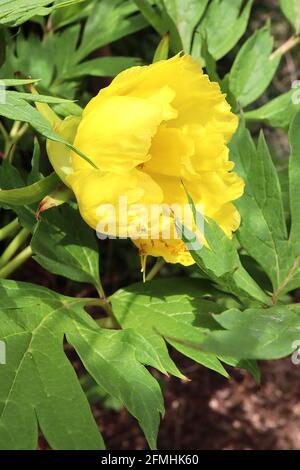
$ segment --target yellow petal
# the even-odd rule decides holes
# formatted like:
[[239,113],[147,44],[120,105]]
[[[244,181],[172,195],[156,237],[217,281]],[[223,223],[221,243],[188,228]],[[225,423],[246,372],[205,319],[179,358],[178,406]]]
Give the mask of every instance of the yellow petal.
[[[149,159],[148,153],[151,145],[151,140],[163,118],[163,108],[160,104],[139,98],[115,96],[100,102],[91,112],[84,114],[75,138],[74,145],[89,157],[102,172],[126,172]],[[73,167],[75,171],[88,168],[89,164],[72,152]]]
[[185,266],[189,266],[195,263],[191,255],[187,249],[183,241],[179,239],[167,240],[133,240],[134,244],[138,247],[140,255],[142,256],[146,256],[163,257],[166,262],[171,263],[179,263]]
[[238,211],[233,204],[229,203],[221,207],[219,211],[214,214],[213,218],[220,226],[224,231],[228,237],[228,238],[232,238],[232,232],[236,231],[239,228],[241,219],[240,220],[240,215]]
[[194,142],[180,130],[161,126],[160,127],[152,140],[151,147],[149,151],[151,157],[143,166],[144,171],[150,174],[155,173],[170,176],[175,176],[180,177],[183,163],[184,160],[194,154]]
[[[171,64],[177,63],[181,59],[179,55],[177,55],[168,60],[163,60],[147,66],[140,66],[132,67],[124,71],[117,75],[108,87],[101,89],[97,95],[89,102],[85,109],[85,113],[92,111],[102,99],[113,96],[149,96],[149,90],[158,90],[162,87],[167,87],[171,89],[170,83],[168,80],[160,79],[160,75],[165,68],[169,68]],[[141,86],[139,85],[144,82],[145,86]]]
[[[147,211],[147,215],[150,214],[149,205],[162,202],[163,198],[161,188],[146,174],[136,170],[120,174],[104,173],[98,170],[89,169],[75,172],[68,177],[68,182],[75,194],[78,202],[80,212],[84,220],[94,229],[99,229],[99,225],[105,221],[111,225],[107,227],[106,234],[114,236],[126,236],[129,226],[133,225],[138,216],[143,215],[139,206],[144,205]],[[141,227],[145,222],[145,229],[147,232],[149,219],[146,218],[141,220]]]
[[208,76],[204,74],[199,63],[187,55],[183,56],[177,55],[168,60],[163,60],[148,66],[131,68],[118,75],[109,86],[100,91],[96,97],[91,100],[86,109],[87,113],[97,107],[104,98],[115,95],[144,97],[148,98],[149,94],[166,86],[176,93],[171,105],[178,113],[178,117],[169,122],[171,127],[180,127],[186,124],[196,124],[206,126],[210,123],[212,127],[217,127],[224,136],[225,141],[229,140],[236,129],[238,121],[236,116],[230,111],[230,107],[220,89],[218,84],[210,81]]
[[[71,150],[64,144],[55,141],[47,140],[47,153],[50,161],[55,171],[59,176],[65,184],[67,184],[66,180],[67,176],[73,172],[71,156]],[[70,116],[59,122],[54,125],[54,130],[63,138],[68,142],[73,143],[77,130],[81,118],[76,116]]]
[[194,142],[194,153],[185,158],[184,159],[184,164],[188,173],[191,173],[193,176],[202,171],[212,171],[219,169],[230,171],[234,167],[234,163],[229,160],[229,150],[225,143],[224,137],[222,133],[215,129],[212,129],[208,127],[196,125],[191,125],[189,126],[184,126],[184,134],[186,137]]
[[143,98],[149,100],[154,103],[161,105],[163,110],[163,120],[170,120],[174,119],[178,116],[178,112],[176,110],[171,104],[176,95],[174,91],[168,86],[163,86],[157,89],[156,88],[152,89],[151,88],[144,90],[140,93],[136,92],[135,91],[134,96]]

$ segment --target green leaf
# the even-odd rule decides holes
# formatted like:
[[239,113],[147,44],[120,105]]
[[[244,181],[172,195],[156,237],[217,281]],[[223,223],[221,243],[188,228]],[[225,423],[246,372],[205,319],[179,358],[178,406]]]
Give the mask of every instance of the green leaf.
[[64,118],[70,116],[74,116],[81,117],[83,109],[77,104],[71,101],[67,103],[61,103],[54,106],[53,107],[54,112]]
[[208,47],[210,54],[217,60],[221,59],[224,56],[235,46],[246,30],[250,14],[253,1],[249,0],[246,4],[242,11],[241,10],[244,0],[231,0],[229,3],[228,0],[212,0],[205,15],[203,20],[198,28],[198,31],[206,31]]
[[156,61],[164,60],[168,59],[169,51],[169,35],[167,34],[165,34],[159,43],[155,52],[153,59],[153,63],[158,62]]
[[[253,361],[241,361],[229,356],[217,356],[213,354],[208,354],[193,345],[202,343],[203,337],[208,332],[219,328],[213,319],[212,313],[221,311],[222,306],[216,303],[217,299],[223,300],[224,295],[212,287],[207,281],[192,279],[178,278],[147,282],[143,284],[139,283],[118,291],[111,298],[116,316],[124,328],[131,328],[153,347],[153,351],[149,350],[151,357],[157,357],[157,363],[152,362],[152,366],[156,367],[164,373],[169,372],[180,377],[177,367],[171,362],[165,345],[165,341],[182,353],[208,368],[228,377],[227,373],[220,361],[232,366],[247,369],[254,377],[259,382],[259,370],[257,364]],[[141,349],[145,350],[145,345],[141,343]],[[194,344],[189,344],[193,337]]]
[[18,99],[22,99],[26,101],[35,102],[58,104],[63,103],[70,103],[73,101],[67,99],[44,95],[27,93],[23,93],[14,91],[7,91],[6,94],[6,98],[9,97],[17,98]]
[[242,107],[247,106],[261,96],[270,83],[278,67],[281,58],[280,54],[271,60],[270,56],[273,48],[273,38],[270,32],[270,25],[266,26],[257,31],[247,40],[238,53],[232,67],[229,78],[230,89]]
[[28,185],[30,185],[39,181],[43,178],[43,176],[40,172],[40,153],[41,155],[40,146],[38,141],[35,137],[34,142],[34,148],[32,157],[31,162],[31,170],[26,180]]
[[102,57],[90,60],[73,66],[69,68],[62,78],[67,79],[80,77],[85,75],[96,76],[100,76],[109,77],[114,76],[126,69],[135,66],[140,65],[141,61],[139,59],[131,57],[119,57],[116,56],[112,57]]
[[15,205],[29,205],[39,201],[49,193],[56,188],[60,181],[57,175],[53,172],[48,176],[37,182],[25,187],[21,188],[14,189],[8,190],[0,190],[0,203],[4,204]]
[[[147,22],[141,15],[137,14],[131,15],[136,11],[137,7],[131,2],[120,0],[103,0],[100,2],[95,2],[94,7],[89,16],[84,29],[80,45],[73,57],[74,63],[78,63],[95,50],[105,45],[115,41],[125,36],[141,30],[147,26]],[[101,28],[98,27],[101,23]]]
[[293,101],[293,98],[297,92],[294,90],[290,90],[290,91],[281,95],[270,101],[261,107],[244,113],[244,117],[248,122],[256,121],[260,122],[261,121],[266,123],[271,126],[276,128],[280,128],[286,131],[289,127],[292,120],[295,115],[300,109],[300,103],[296,105]]
[[288,227],[290,223],[290,211],[289,190],[289,175],[288,168],[283,168],[279,170],[278,171],[278,176],[281,187],[282,196],[282,200],[284,209],[285,219]]
[[8,52],[6,57],[6,61],[4,65],[4,71],[1,71],[1,74],[4,78],[9,77],[14,77],[15,73],[20,73],[24,76],[37,78],[41,80],[41,84],[45,87],[49,87],[54,76],[55,72],[53,59],[55,52],[51,46],[51,39],[42,41],[39,35],[35,34],[31,30],[27,36],[25,36],[22,30],[15,37],[12,35],[8,36]]
[[45,137],[47,138],[64,144],[76,152],[79,156],[85,160],[94,168],[96,168],[95,164],[90,160],[88,156],[84,155],[81,151],[65,140],[53,130],[49,121],[40,113],[23,99],[18,97],[18,94],[14,95],[6,93],[6,101],[2,105],[0,102],[0,115],[1,115],[10,119],[29,123],[34,128]]
[[291,127],[290,136],[292,151],[289,170],[290,188],[291,219],[292,228],[289,235],[287,231],[281,191],[278,175],[263,137],[261,135],[257,149],[254,144],[249,133],[243,123],[231,142],[230,147],[231,152],[230,157],[235,163],[236,172],[245,180],[246,187],[244,196],[237,201],[237,206],[241,215],[242,221],[238,234],[239,241],[248,254],[255,259],[264,270],[272,282],[273,288],[273,303],[277,302],[279,296],[300,286],[300,245],[298,240],[299,228],[299,191],[298,187],[299,177],[299,154],[298,135],[299,115],[297,114]]
[[54,10],[51,14],[51,22],[54,30],[56,31],[64,26],[77,22],[87,17],[90,13],[92,9],[93,5],[93,1],[87,0],[81,2],[76,2],[72,5],[69,5],[68,8],[58,8]]
[[6,58],[6,48],[7,44],[6,43],[6,39],[4,31],[1,28],[0,31],[0,42],[1,46],[0,51],[0,66],[1,68],[4,63]]
[[296,349],[293,345],[294,341],[299,341],[300,329],[300,309],[298,305],[283,305],[265,309],[253,308],[242,311],[235,309],[229,310],[219,315],[214,315],[214,319],[218,322],[225,331],[217,331],[208,333],[206,338],[202,345],[203,349],[210,351],[216,354],[227,354],[238,359],[260,359],[267,360],[278,359],[289,355]]
[[78,211],[69,205],[65,205],[58,208],[48,210],[42,214],[34,232],[31,245],[34,254],[34,258],[39,264],[52,273],[66,277],[78,282],[92,283],[95,287],[99,285],[99,258],[98,247],[95,233],[85,224]]
[[290,243],[298,250],[298,256],[300,256],[300,241],[299,237],[300,231],[300,189],[299,185],[300,179],[300,139],[299,135],[300,117],[300,112],[298,112],[291,123],[289,134],[289,141],[291,149],[291,154],[289,160],[289,194],[291,218]]
[[89,299],[77,299],[62,296],[42,287],[11,281],[0,281],[1,308],[0,339],[6,342],[8,363],[0,368],[0,441],[2,449],[35,449],[37,440],[37,421],[46,439],[53,449],[103,449],[103,443],[74,370],[64,354],[63,343],[64,334],[76,350],[86,367],[96,382],[114,398],[120,400],[139,421],[149,441],[150,446],[154,449],[160,412],[164,411],[160,387],[156,381],[142,365],[139,359],[143,352],[136,349],[135,332],[102,330],[84,311],[84,306],[89,303]]
[[0,281],[1,312],[0,339],[6,343],[7,357],[7,364],[0,367],[0,448],[6,450],[19,449],[37,449],[38,424],[51,447],[55,449],[102,449],[104,445],[93,418],[86,398],[80,386],[74,370],[64,353],[63,346],[64,331],[72,305],[82,301],[62,297],[46,289],[36,286],[8,281]]
[[16,26],[28,20],[33,16],[37,14],[47,14],[47,9],[43,8],[53,2],[50,0],[4,0],[1,2],[0,17],[0,24],[4,24],[9,23],[13,26]]
[[278,287],[281,281],[281,258],[280,253],[282,245],[287,241],[287,236],[280,184],[277,173],[263,135],[261,133],[257,149],[254,144],[249,133],[242,124],[230,144],[231,152],[230,158],[236,163],[235,170],[245,181],[246,185],[244,195],[236,203],[242,219],[238,235],[241,244],[247,251],[263,268],[271,280],[274,288]]
[[176,26],[183,45],[184,52],[190,53],[192,44],[192,40],[195,29],[200,20],[203,15],[209,0],[163,0],[164,7]]
[[104,387],[99,386],[89,374],[81,377],[80,382],[87,397],[89,401],[90,405],[100,404],[105,409],[113,410],[119,412],[122,410],[123,406],[121,402],[117,399],[108,394],[103,388]]
[[6,79],[2,78],[1,81],[6,87],[12,87],[30,84],[35,83],[39,81],[39,79]]
[[[132,25],[135,30],[135,25],[141,22],[145,27],[145,20],[139,15],[132,15],[137,11],[137,7],[132,2],[117,0],[102,0],[101,2],[95,1],[90,3],[89,14],[83,33],[81,43],[79,40],[81,36],[81,32],[80,25],[76,24],[65,29],[62,33],[53,35],[47,40],[47,46],[52,52],[52,60],[55,64],[56,72],[57,76],[54,81],[51,90],[56,94],[65,94],[65,80],[74,79],[85,75],[102,76],[114,76],[123,70],[136,65],[140,65],[140,59],[132,57],[99,57],[83,62],[81,61],[94,50],[103,46],[106,42],[105,37],[106,33],[113,39],[113,35],[126,35],[126,25],[129,29],[128,34]],[[98,29],[101,22],[101,30]],[[124,33],[121,32],[124,27]]]
[[[5,159],[2,163],[0,167],[0,188],[7,190],[14,188],[22,188],[26,185],[26,181],[20,174],[18,170]],[[21,225],[25,227],[30,231],[36,222],[35,215],[36,205],[17,205],[5,203],[6,204],[0,203],[0,205],[6,209],[11,209],[18,215]]]
[[[204,233],[207,246],[197,239],[196,235],[186,227],[182,226],[179,220],[176,220],[176,225],[179,233],[189,249],[191,255],[197,264],[209,279],[213,280],[221,289],[231,293],[242,299],[254,299],[264,304],[269,304],[270,300],[249,274],[242,266],[236,247],[233,241],[228,238],[223,230],[211,219],[204,219],[202,215],[198,213],[191,198],[188,196],[189,202],[192,208],[196,223],[200,233]],[[204,224],[204,232],[202,227],[198,226],[203,220]]]
[[[220,307],[214,302],[204,297],[211,296],[211,291],[200,280],[181,278],[177,279],[167,279],[136,284],[120,290],[111,297],[113,309],[117,319],[123,328],[131,328],[147,340],[152,346],[160,365],[159,369],[164,373],[168,372],[179,377],[183,377],[170,357],[166,345],[166,341],[183,354],[193,359],[197,362],[223,375],[229,376],[215,355],[206,354],[182,343],[193,338],[195,343],[199,343],[208,329],[213,329],[217,326],[212,318],[211,313],[220,311]],[[179,338],[183,342],[174,344],[172,338]]]
[[230,105],[234,113],[237,114],[240,112],[240,107],[236,99],[236,98],[232,92],[229,87],[229,81],[230,77],[229,73],[227,73],[222,80],[220,84],[221,90],[222,92],[226,94],[226,100]]
[[6,98],[5,103],[0,103],[0,115],[12,120],[17,120],[23,122],[27,122],[40,133],[47,138],[53,140],[62,141],[61,137],[54,132],[50,124],[34,107],[29,104],[23,99],[19,97],[19,93],[12,94],[12,92],[6,92]]
[[60,82],[64,85],[63,79],[64,75],[68,72],[69,68],[74,65],[73,55],[75,54],[77,46],[79,41],[81,29],[79,24],[75,24],[65,29],[60,33],[54,34],[47,42],[54,45],[53,46],[56,52],[54,58],[57,75],[56,81]]
[[1,4],[0,15],[0,24],[7,24],[11,26],[17,26],[29,20],[34,16],[39,15],[44,16],[49,14],[56,8],[63,6],[71,5],[82,1],[84,0],[66,0],[58,4],[53,5],[49,5],[53,3],[53,0],[2,0]]
[[67,332],[67,339],[75,348],[88,372],[104,389],[108,393],[121,402],[138,421],[144,432],[151,449],[155,449],[160,415],[164,410],[159,384],[137,360],[137,354],[132,344],[132,337],[134,333],[129,330],[123,331],[114,331],[102,330],[100,333],[98,328],[83,324],[83,322],[75,321],[73,331]]
[[[201,48],[197,55],[195,57],[199,56],[200,55],[203,59],[205,63],[205,68],[208,75],[211,81],[214,81],[220,84],[220,87],[222,84],[220,78],[218,75],[216,62],[212,55],[210,53],[207,46],[207,41],[206,37],[199,38],[200,34],[196,33],[194,41],[194,46],[199,40],[200,44],[199,45]],[[195,52],[193,48],[193,53],[197,53]]]
[[281,9],[286,17],[293,26],[297,35],[300,33],[300,4],[298,0],[279,0],[280,5]]
[[161,36],[165,34],[167,32],[167,28],[163,20],[160,16],[160,15],[156,13],[149,0],[133,0],[136,5],[139,9],[141,13],[149,23]]

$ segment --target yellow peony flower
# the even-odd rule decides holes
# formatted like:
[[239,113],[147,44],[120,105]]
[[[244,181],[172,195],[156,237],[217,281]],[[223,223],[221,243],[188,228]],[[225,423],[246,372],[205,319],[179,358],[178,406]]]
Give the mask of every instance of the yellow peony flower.
[[[208,76],[204,75],[199,64],[188,55],[178,55],[168,60],[163,60],[149,66],[131,68],[121,73],[87,105],[77,129],[70,131],[70,121],[64,121],[56,130],[65,135],[76,135],[73,144],[95,164],[97,170],[74,152],[60,152],[64,159],[71,159],[72,171],[65,171],[65,180],[75,193],[83,219],[96,230],[100,218],[109,218],[108,213],[100,213],[96,209],[112,203],[118,210],[121,196],[126,197],[130,205],[138,204],[150,209],[151,205],[162,204],[183,206],[187,204],[186,188],[195,203],[203,206],[205,215],[215,220],[230,238],[240,223],[239,213],[231,202],[243,194],[244,182],[232,171],[234,164],[228,160],[229,151],[226,145],[237,128],[238,120],[231,110],[217,83],[210,82]],[[174,237],[175,229],[167,240],[161,235],[166,221],[174,227],[174,214],[170,212],[161,216],[155,229],[157,235],[152,237],[148,224],[141,222],[141,226],[147,236],[133,240],[142,255],[162,256],[167,262],[191,265],[193,260],[183,241]],[[135,211],[132,207],[123,220],[117,214],[117,235],[121,237],[127,225],[134,220],[139,212],[138,206]],[[57,143],[48,144],[48,155],[57,154]]]

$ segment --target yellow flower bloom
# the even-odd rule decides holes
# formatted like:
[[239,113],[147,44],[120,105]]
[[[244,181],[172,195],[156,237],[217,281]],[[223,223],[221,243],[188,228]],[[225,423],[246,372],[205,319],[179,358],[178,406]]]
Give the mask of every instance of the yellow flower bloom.
[[[106,204],[112,204],[118,209],[120,196],[126,196],[129,204],[142,204],[150,209],[152,204],[187,205],[186,188],[195,204],[203,204],[205,215],[216,221],[230,238],[240,223],[239,214],[231,202],[242,195],[244,183],[232,170],[234,165],[228,159],[229,152],[226,145],[237,128],[238,120],[231,110],[217,83],[210,82],[208,76],[204,75],[199,64],[188,55],[178,56],[148,66],[131,68],[119,74],[112,82],[88,103],[78,126],[73,144],[92,160],[98,169],[92,168],[90,164],[72,151],[63,157],[72,160],[72,173],[65,178],[75,193],[81,214],[85,221],[96,230],[100,217],[97,208]],[[142,255],[162,256],[166,261],[173,263],[192,264],[193,260],[182,241],[173,235],[167,240],[160,235],[168,218],[174,229],[174,217],[171,212],[160,218],[158,225],[159,236],[154,239],[150,237],[133,240]],[[120,221],[117,235],[122,235],[122,229],[137,215],[133,210],[125,221]],[[147,224],[142,228],[148,232]],[[71,134],[68,128],[64,132]]]

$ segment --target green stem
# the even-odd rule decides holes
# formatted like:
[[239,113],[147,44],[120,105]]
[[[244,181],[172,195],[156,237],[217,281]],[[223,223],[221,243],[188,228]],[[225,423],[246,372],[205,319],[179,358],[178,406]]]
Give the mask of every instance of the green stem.
[[[110,316],[107,316],[107,317],[96,320],[96,322],[101,328],[108,329],[115,329],[116,327],[115,323]],[[118,326],[117,329],[120,329]]]
[[121,327],[113,311],[110,303],[107,303],[106,308],[106,313],[107,313],[109,318],[111,319],[113,328],[117,329],[121,329]]
[[23,228],[15,237],[10,243],[7,247],[3,253],[0,258],[0,268],[1,268],[6,265],[9,261],[23,244],[28,236],[30,232],[25,228]]
[[100,305],[106,312],[108,316],[111,320],[113,328],[119,329],[121,328],[118,321],[115,316],[110,303],[106,296],[105,292],[102,285],[100,278],[98,282],[95,286],[98,292],[100,298],[98,301],[98,305]]
[[4,126],[0,122],[0,130],[4,138],[5,144],[4,155],[4,159],[9,158],[11,162],[15,150],[16,144],[20,138],[24,135],[27,130],[29,126],[28,123],[24,123],[22,127],[21,126],[21,122],[19,121],[15,121],[13,125],[9,134],[7,132]]
[[270,55],[269,60],[273,60],[280,55],[281,56],[283,55],[292,49],[300,43],[300,36],[293,36],[290,38],[276,50]]
[[48,18],[44,32],[43,39],[43,43],[46,43],[50,34],[51,34],[53,30],[52,27],[52,19],[50,15]]
[[4,141],[4,158],[6,158],[9,153],[11,148],[13,145],[10,135],[7,131],[1,121],[0,123],[0,130],[2,134]]
[[[111,320],[111,324],[112,328],[118,329],[122,329],[118,321],[115,316],[110,303],[108,299],[102,296],[101,297],[100,299],[95,299],[89,302],[87,305],[94,306],[98,306],[104,309],[107,314],[109,319]],[[105,321],[105,319],[101,319],[101,321],[99,324]],[[96,285],[97,291],[98,289]]]
[[7,238],[15,233],[20,226],[18,219],[17,217],[16,219],[15,219],[7,225],[1,229],[0,230],[0,241],[1,241]]
[[146,277],[146,279],[144,280],[148,281],[152,280],[160,270],[165,264],[165,262],[163,258],[158,258],[155,264]]
[[2,134],[6,145],[10,140],[10,139],[9,135],[1,121],[0,122],[0,131]]
[[21,122],[19,121],[15,121],[11,129],[10,134],[10,138],[13,142],[15,140],[18,134],[21,124]]
[[22,127],[19,130],[15,138],[14,138],[16,142],[18,140],[25,134],[29,127],[28,123],[24,123]]
[[104,300],[106,299],[106,295],[102,285],[102,283],[100,279],[100,277],[97,284],[95,284],[95,287],[98,293],[101,300],[104,299]]
[[11,131],[10,135],[11,141],[10,139],[10,144],[4,158],[8,156],[10,163],[12,162],[17,143],[25,133],[27,130],[29,126],[26,122],[20,129],[20,126],[16,126],[15,131],[14,128]]
[[11,261],[7,264],[1,269],[0,270],[0,279],[4,279],[11,275],[14,271],[18,268],[26,261],[32,256],[32,250],[30,246],[28,246],[22,251]]
[[98,306],[106,310],[108,301],[109,300],[105,299],[91,298],[92,299],[88,299],[87,306]]

